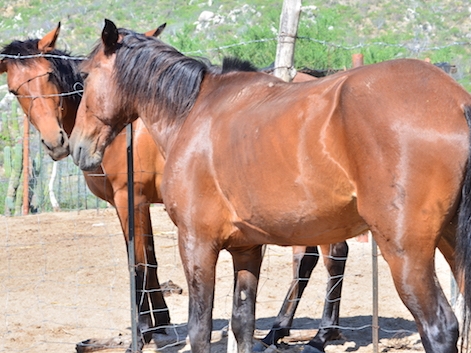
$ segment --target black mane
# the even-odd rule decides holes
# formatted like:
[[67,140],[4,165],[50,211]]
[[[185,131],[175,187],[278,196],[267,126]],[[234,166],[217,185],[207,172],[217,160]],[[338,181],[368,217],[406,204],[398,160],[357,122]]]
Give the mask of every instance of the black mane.
[[[1,55],[22,56],[26,56],[40,54],[40,52],[38,49],[38,45],[39,39],[29,39],[28,41],[22,41],[16,40],[5,46],[0,53]],[[28,61],[30,63],[32,62],[28,60],[24,60],[26,65]]]
[[[174,120],[180,120],[187,116],[194,104],[199,93],[201,83],[206,73],[222,74],[234,71],[258,71],[253,65],[246,61],[234,58],[225,58],[222,68],[211,65],[207,60],[188,57],[169,45],[156,38],[143,35],[124,29],[119,29],[119,33],[123,38],[117,49],[114,67],[114,76],[117,85],[116,90],[120,96],[118,100],[121,105],[121,111],[125,111],[126,107],[134,106],[140,102],[145,102],[147,107],[152,114],[158,114]],[[98,45],[89,57],[93,57],[99,48]]]
[[172,47],[155,38],[142,35],[126,30],[120,29],[118,33],[124,37],[116,55],[114,73],[117,85],[117,92],[122,95],[120,100],[123,108],[140,101],[146,102],[153,111],[174,119],[184,118],[192,108],[198,94],[200,85],[205,73],[212,70],[211,66],[201,61],[187,57]]
[[[55,49],[50,52],[44,58],[49,61],[52,71],[51,78],[58,88],[61,93],[72,92],[82,88],[83,81],[78,70],[78,61],[74,59],[70,59],[70,53],[60,50]],[[20,57],[38,55],[42,54],[38,47],[39,39],[29,39],[25,41],[16,40],[5,46],[0,53],[0,56],[4,55],[9,56],[17,56],[18,58],[11,58],[7,57],[2,60],[7,60],[16,65],[22,65],[29,66],[33,64],[35,58],[29,58],[23,59]],[[74,94],[67,97],[78,104],[81,98],[79,94]],[[79,85],[77,88],[77,82]]]
[[222,66],[222,70],[221,72],[222,74],[235,71],[254,72],[256,72],[260,70],[249,61],[240,59],[241,58],[233,57],[225,57],[223,60]]

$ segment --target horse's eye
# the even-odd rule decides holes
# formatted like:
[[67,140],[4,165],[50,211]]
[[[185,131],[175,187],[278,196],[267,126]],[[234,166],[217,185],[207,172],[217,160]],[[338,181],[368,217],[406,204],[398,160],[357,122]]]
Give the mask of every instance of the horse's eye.
[[86,72],[80,72],[80,75],[84,81],[87,79],[88,75],[88,73]]

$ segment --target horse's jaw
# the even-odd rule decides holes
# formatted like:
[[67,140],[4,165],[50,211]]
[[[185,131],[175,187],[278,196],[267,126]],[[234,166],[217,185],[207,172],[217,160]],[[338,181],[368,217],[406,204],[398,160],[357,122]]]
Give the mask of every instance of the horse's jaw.
[[92,148],[93,144],[89,140],[83,139],[79,140],[74,139],[73,134],[70,140],[70,153],[72,157],[74,162],[81,170],[86,171],[92,171],[97,169],[100,165],[102,161],[103,157],[103,152],[94,148]]
[[102,160],[102,154],[98,152],[95,153],[91,155],[87,155],[82,148],[78,148],[78,149],[74,151],[73,158],[75,164],[83,171],[92,171],[97,169],[100,167]]

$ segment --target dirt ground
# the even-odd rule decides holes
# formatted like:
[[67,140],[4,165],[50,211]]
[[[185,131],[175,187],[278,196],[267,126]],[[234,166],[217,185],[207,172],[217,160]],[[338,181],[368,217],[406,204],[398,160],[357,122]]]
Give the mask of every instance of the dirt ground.
[[[60,353],[75,352],[77,343],[90,338],[101,340],[113,339],[124,346],[128,344],[130,335],[129,280],[125,246],[114,209],[51,213],[16,217],[0,217],[1,240],[0,247],[0,306],[0,352],[45,352]],[[373,352],[371,333],[372,305],[371,242],[363,243],[351,238],[350,250],[344,282],[341,311],[342,340],[331,342],[325,352]],[[155,335],[155,341],[146,348],[145,352],[190,352],[189,346],[185,344],[187,313],[187,289],[178,252],[175,226],[170,222],[162,206],[151,207],[159,267],[160,282],[171,280],[183,288],[182,295],[172,295],[166,298],[174,326],[167,330],[168,336]],[[389,272],[383,259],[379,255],[379,352],[424,352],[411,316],[400,301],[392,284]],[[290,282],[292,273],[290,248],[269,246],[264,260],[258,296],[256,337],[261,337],[269,328],[280,307]],[[303,342],[317,328],[322,311],[327,273],[321,263],[316,269],[298,309],[290,341],[278,350],[284,352],[300,352]],[[214,319],[213,352],[227,352],[227,327],[231,309],[232,266],[229,254],[222,251],[218,265]],[[437,257],[437,271],[446,296],[451,297],[451,278],[449,268],[439,253]],[[125,348],[117,348],[106,352],[124,352]]]

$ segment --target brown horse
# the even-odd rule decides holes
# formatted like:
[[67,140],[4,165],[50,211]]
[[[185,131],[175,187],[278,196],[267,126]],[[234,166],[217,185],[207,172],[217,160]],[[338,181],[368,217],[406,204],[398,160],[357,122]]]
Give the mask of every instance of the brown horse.
[[[16,96],[24,112],[30,121],[41,134],[42,144],[52,159],[58,160],[69,155],[68,138],[74,126],[76,114],[81,97],[79,93],[83,86],[78,68],[78,61],[71,59],[68,53],[55,49],[55,43],[60,31],[60,24],[41,39],[22,41],[14,41],[3,49],[1,54],[7,56],[34,56],[28,59],[10,58],[6,57],[0,63],[0,73],[6,72],[8,87]],[[141,338],[140,346],[151,341],[153,328],[167,326],[170,322],[168,309],[161,291],[157,273],[157,267],[149,208],[151,203],[158,203],[162,201],[160,186],[164,162],[162,155],[141,121],[137,120],[133,127],[135,134],[134,140],[135,230],[136,303],[139,309],[139,319],[138,328]],[[126,134],[120,134],[113,143],[108,146],[101,165],[92,171],[84,172],[86,183],[93,194],[113,205],[116,209],[127,245],[128,239],[128,199],[126,149]],[[158,36],[163,27],[152,33]]]
[[458,322],[437,280],[434,265],[434,251],[442,235],[457,233],[458,267],[466,304],[470,305],[471,197],[470,142],[471,96],[451,78],[433,65],[417,60],[394,60],[342,72],[320,80],[296,84],[285,83],[271,76],[252,72],[214,72],[204,63],[187,57],[155,38],[149,38],[124,29],[119,30],[107,19],[99,44],[83,67],[88,76],[75,127],[70,138],[71,155],[83,170],[94,169],[101,163],[104,149],[127,123],[140,116],[167,157],[161,188],[167,211],[178,228],[179,248],[189,287],[189,334],[193,352],[209,352],[216,263],[220,250],[225,248],[232,254],[235,273],[235,285],[232,324],[239,352],[251,352],[256,292],[260,269],[262,244],[311,245],[339,242],[370,229],[389,267],[399,295],[414,317],[426,352],[457,353]]
[[[0,73],[6,72],[10,90],[16,94],[27,117],[41,134],[43,145],[53,160],[58,160],[68,155],[68,137],[75,123],[75,118],[80,98],[82,79],[78,72],[76,62],[68,53],[55,49],[55,45],[60,29],[60,24],[40,40],[15,41],[5,47],[0,54],[6,56],[30,56],[29,59],[6,58],[0,62]],[[161,294],[157,273],[157,263],[152,240],[152,230],[148,205],[152,203],[161,201],[159,187],[164,164],[163,157],[140,120],[136,120],[133,127],[136,132],[134,157],[136,174],[136,186],[134,198],[137,202],[135,213],[140,221],[136,223],[136,255],[137,285],[136,300],[139,306],[139,323],[138,328],[141,333],[140,347],[150,341],[152,328],[169,324],[168,309]],[[91,191],[98,197],[111,203],[116,209],[126,240],[128,239],[128,228],[126,146],[125,136],[121,133],[106,150],[102,164],[97,171],[84,172],[85,179]],[[293,265],[294,277],[285,300],[271,330],[262,341],[266,346],[275,343],[281,338],[288,335],[298,303],[319,258],[319,253],[317,247],[294,246],[293,251]],[[348,252],[347,244],[344,242],[336,244],[323,246],[324,262],[329,274],[327,293],[320,329],[313,340],[321,351],[328,340],[338,337],[338,327],[340,299],[345,262]],[[295,81],[313,80],[311,75],[296,75]],[[156,30],[148,32],[147,35],[157,35],[164,29],[162,25]],[[149,305],[153,307],[154,318],[153,322]],[[44,57],[37,57],[39,53]]]

